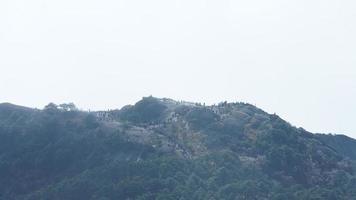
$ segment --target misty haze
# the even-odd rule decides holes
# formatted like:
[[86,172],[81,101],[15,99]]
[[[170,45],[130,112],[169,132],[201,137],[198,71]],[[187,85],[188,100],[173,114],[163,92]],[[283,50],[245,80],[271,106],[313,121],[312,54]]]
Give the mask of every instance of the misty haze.
[[1,0],[0,8],[0,200],[88,200],[131,199],[214,200],[275,200],[279,199],[312,200],[351,200],[356,199],[356,109],[356,14],[356,3],[352,1],[280,0],[265,1],[199,0],[150,1],[136,0],[73,0],[51,1]]

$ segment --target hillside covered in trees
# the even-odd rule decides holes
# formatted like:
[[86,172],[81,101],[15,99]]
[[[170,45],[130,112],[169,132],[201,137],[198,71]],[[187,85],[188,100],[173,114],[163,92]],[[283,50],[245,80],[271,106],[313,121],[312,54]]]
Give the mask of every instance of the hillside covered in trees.
[[0,200],[121,200],[149,200],[153,199],[168,200],[332,200],[356,199],[356,178],[355,174],[356,150],[356,141],[345,136],[314,134],[293,126],[276,115],[271,115],[252,105],[243,103],[222,103],[211,106],[150,97],[145,97],[134,105],[126,106],[119,110],[91,112],[77,110],[74,104],[48,105],[43,109],[33,109],[5,103],[0,105]]

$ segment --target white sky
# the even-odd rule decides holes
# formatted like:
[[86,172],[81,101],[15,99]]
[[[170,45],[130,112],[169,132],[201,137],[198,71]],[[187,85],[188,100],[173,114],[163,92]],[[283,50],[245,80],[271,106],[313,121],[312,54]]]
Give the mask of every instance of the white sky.
[[73,102],[83,109],[98,109],[119,108],[127,104],[133,104],[143,96],[169,97],[178,100],[205,102],[210,104],[222,101],[242,101],[251,103],[271,113],[276,113],[294,125],[305,127],[308,131],[342,133],[356,138],[356,2],[351,0],[158,0],[0,0],[0,102],[7,102],[41,108],[49,102]]

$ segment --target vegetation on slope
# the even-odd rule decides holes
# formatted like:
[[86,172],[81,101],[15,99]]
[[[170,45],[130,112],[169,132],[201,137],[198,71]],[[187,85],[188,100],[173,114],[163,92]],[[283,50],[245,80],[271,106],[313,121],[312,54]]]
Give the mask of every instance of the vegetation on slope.
[[[326,139],[320,135],[314,135],[302,129],[297,129],[275,115],[271,115],[251,105],[242,103],[223,103],[213,106],[206,106],[150,97],[146,97],[135,105],[108,112],[88,112],[78,111],[73,104],[50,104],[43,110],[32,109],[6,104],[0,104],[0,199],[6,200],[19,199],[35,200],[42,199],[71,199],[75,200],[100,199],[187,199],[225,199],[229,200],[244,199],[252,200],[275,199],[356,199],[356,180],[351,159],[355,159],[349,151],[353,146],[349,139],[334,137]],[[343,143],[349,144],[348,149],[341,148]]]

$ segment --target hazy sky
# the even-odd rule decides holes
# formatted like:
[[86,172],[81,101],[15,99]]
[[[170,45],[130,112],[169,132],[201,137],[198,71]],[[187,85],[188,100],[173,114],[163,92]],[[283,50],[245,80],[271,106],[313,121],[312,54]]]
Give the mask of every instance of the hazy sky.
[[41,108],[49,102],[73,102],[83,109],[100,109],[117,108],[134,103],[144,96],[169,97],[178,100],[205,102],[210,104],[222,101],[242,101],[254,104],[271,113],[276,113],[294,125],[305,127],[308,131],[342,133],[356,137],[356,2],[351,0],[164,0],[0,0],[0,102],[10,102],[28,106]]

